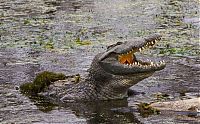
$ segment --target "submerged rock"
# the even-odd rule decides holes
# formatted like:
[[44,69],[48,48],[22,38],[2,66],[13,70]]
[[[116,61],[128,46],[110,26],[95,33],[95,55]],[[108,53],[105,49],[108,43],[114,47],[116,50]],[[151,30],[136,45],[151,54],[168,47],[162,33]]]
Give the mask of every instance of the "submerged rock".
[[195,98],[184,100],[173,101],[165,102],[160,102],[152,103],[151,106],[157,109],[161,110],[165,110],[180,111],[189,111],[196,112],[200,113],[200,97],[196,98]]

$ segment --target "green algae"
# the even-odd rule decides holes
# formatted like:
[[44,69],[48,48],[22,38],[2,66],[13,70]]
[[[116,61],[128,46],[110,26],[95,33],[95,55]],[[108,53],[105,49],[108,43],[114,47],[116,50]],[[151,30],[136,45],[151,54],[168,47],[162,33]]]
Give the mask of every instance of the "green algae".
[[77,38],[75,41],[76,44],[79,45],[91,45],[91,42],[89,41],[84,41],[86,40],[83,41],[79,39],[81,38]]
[[54,45],[53,41],[49,40],[51,41],[46,42],[44,46],[45,49],[54,49]]
[[20,87],[20,91],[25,94],[34,95],[38,95],[36,94],[42,91],[46,88],[52,83],[50,82],[54,82],[58,80],[63,80],[67,77],[64,74],[60,73],[56,73],[45,71],[43,72],[38,74],[34,80],[33,82],[29,83],[22,84]]
[[31,20],[27,19],[25,21],[24,19],[24,24],[27,25],[31,24]]
[[38,36],[36,40],[37,40],[36,43],[37,47],[41,49],[43,48],[46,49],[51,50],[55,48],[54,45],[56,44],[53,42],[53,38],[49,37],[47,39],[43,36]]
[[170,48],[160,49],[159,54],[172,55],[179,56],[186,55],[190,55],[197,54],[199,53],[194,53],[194,50],[193,52],[191,47],[187,47],[177,48],[173,47],[175,48]]
[[198,51],[199,51],[199,34],[198,27],[191,23],[188,23],[184,21],[185,19],[190,18],[198,17],[198,13],[196,13],[196,9],[194,8],[193,8],[189,11],[187,11],[186,3],[177,0],[171,1],[173,0],[167,0],[169,1],[165,1],[163,7],[162,5],[160,9],[160,13],[156,16],[155,20],[159,25],[156,29],[158,33],[163,34],[162,42],[160,45],[163,47],[159,50],[158,54],[162,55],[179,56],[196,56],[200,55]]
[[147,117],[151,115],[156,115],[160,114],[160,110],[154,108],[149,105],[151,104],[145,103],[140,103],[138,106],[138,110],[141,116],[143,117]]
[[161,93],[157,92],[159,93],[154,94],[154,98],[155,97],[157,101],[161,101],[169,99],[169,95],[165,93]]

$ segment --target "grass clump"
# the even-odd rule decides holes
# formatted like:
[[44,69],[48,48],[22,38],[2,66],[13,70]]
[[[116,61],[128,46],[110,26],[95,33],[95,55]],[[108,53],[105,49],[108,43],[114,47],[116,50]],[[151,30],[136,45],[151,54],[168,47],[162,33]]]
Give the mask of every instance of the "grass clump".
[[159,110],[154,108],[149,105],[151,104],[145,103],[140,103],[138,106],[138,110],[141,116],[144,117],[148,117],[150,115],[156,115],[160,114],[160,111]]
[[20,87],[20,91],[25,94],[34,95],[38,95],[36,94],[42,91],[46,88],[52,83],[50,82],[54,82],[58,80],[63,80],[67,77],[64,74],[60,73],[56,73],[45,71],[43,72],[38,74],[32,83],[26,83],[21,85]]

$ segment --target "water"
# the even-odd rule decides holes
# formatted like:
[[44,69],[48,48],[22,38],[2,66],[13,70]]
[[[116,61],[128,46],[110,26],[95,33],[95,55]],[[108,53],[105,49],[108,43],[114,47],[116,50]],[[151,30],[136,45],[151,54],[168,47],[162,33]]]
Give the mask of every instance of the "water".
[[[177,1],[165,0],[167,1],[149,0],[144,1],[138,0],[112,0],[108,1],[102,0],[46,0],[42,1],[38,0],[1,0],[0,5],[0,102],[0,122],[4,123],[99,123],[167,123],[198,122],[199,117],[184,120],[185,115],[180,113],[174,113],[169,115],[169,112],[164,112],[159,115],[150,116],[146,118],[141,117],[136,109],[135,104],[141,102],[149,102],[156,101],[154,94],[159,92],[169,94],[171,100],[182,98],[189,98],[199,96],[200,86],[199,80],[200,70],[200,56],[199,29],[200,25],[199,20],[199,5],[198,1]],[[67,75],[70,75],[79,73],[84,76],[93,58],[96,54],[105,50],[106,46],[116,42],[131,39],[134,37],[144,36],[155,32],[164,35],[162,40],[154,50],[143,52],[149,56],[159,56],[167,61],[167,67],[149,78],[132,87],[132,89],[140,93],[125,100],[96,103],[88,103],[61,105],[54,105],[45,100],[31,99],[21,94],[16,88],[21,84],[32,81],[37,73],[47,70],[57,72],[61,72]]]

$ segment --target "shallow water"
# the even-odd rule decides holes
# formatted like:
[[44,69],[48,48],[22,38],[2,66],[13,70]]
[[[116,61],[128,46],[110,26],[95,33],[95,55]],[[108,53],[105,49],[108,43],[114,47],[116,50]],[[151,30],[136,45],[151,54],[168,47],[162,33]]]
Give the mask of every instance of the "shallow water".
[[[135,104],[141,102],[150,102],[159,100],[154,95],[158,93],[165,93],[169,95],[168,100],[182,99],[187,98],[196,97],[200,95],[200,57],[199,29],[200,25],[198,9],[199,5],[198,1],[174,1],[168,0],[164,1],[152,0],[112,0],[108,1],[102,0],[88,0],[84,1],[70,0],[46,0],[42,1],[38,0],[2,0],[0,3],[0,97],[0,122],[5,123],[101,123],[183,123],[198,122],[199,116],[185,120],[185,114],[178,113],[168,114],[171,112],[163,112],[159,115],[150,116],[144,119],[137,111]],[[132,87],[133,90],[140,93],[125,100],[96,103],[89,103],[62,105],[53,105],[44,100],[34,100],[22,95],[16,88],[21,84],[32,81],[37,73],[45,70],[57,72],[61,72],[67,75],[71,75],[79,73],[83,76],[87,74],[86,70],[88,69],[93,58],[96,54],[105,50],[107,45],[114,43],[118,41],[123,41],[135,37],[144,36],[155,32],[164,35],[162,40],[154,50],[144,52],[144,54],[154,57],[159,56],[167,61],[167,67],[163,70],[154,74],[153,76]]]

